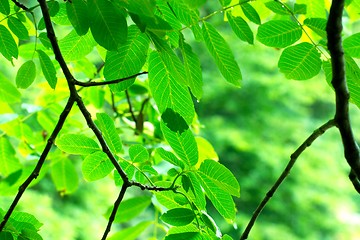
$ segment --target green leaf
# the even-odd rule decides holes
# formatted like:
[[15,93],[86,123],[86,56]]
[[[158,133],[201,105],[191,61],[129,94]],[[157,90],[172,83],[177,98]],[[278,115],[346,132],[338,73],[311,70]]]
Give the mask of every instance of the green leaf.
[[1,232],[0,233],[0,239],[7,240],[14,240],[14,239],[13,235],[9,232],[6,231],[6,227],[5,230]]
[[40,33],[38,37],[43,45],[46,49],[52,49],[52,46],[50,40],[48,38],[46,33],[45,32],[41,32],[43,33]]
[[73,193],[78,187],[79,181],[78,177],[77,172],[72,162],[67,158],[61,158],[61,159],[55,162],[51,167],[51,176],[54,183],[58,192],[62,195],[69,194]]
[[228,6],[231,2],[231,0],[219,0],[220,4],[224,7]]
[[305,4],[306,6],[306,16],[309,18],[326,18],[327,16],[327,9],[325,5],[325,1],[321,0],[320,1],[308,0],[297,0],[296,3],[299,4]]
[[[26,225],[29,224],[31,225],[31,229],[32,228],[35,230],[39,230],[40,228],[43,224],[37,220],[34,216],[30,214],[25,212],[21,212],[15,211],[11,216],[11,218],[19,223],[19,225],[25,226],[26,227],[15,226],[18,230],[27,228]],[[23,224],[26,223],[28,224]]]
[[[141,197],[136,197],[128,199],[122,201],[117,211],[114,221],[116,223],[122,223],[127,222],[132,219],[136,217],[140,214],[150,205],[151,201],[151,197],[147,196],[139,196]],[[112,208],[110,208],[107,215],[111,216],[109,215]]]
[[93,36],[96,42],[100,45],[106,49],[110,51],[116,51],[119,45],[125,43],[127,38],[127,23],[124,14],[112,2],[105,0],[101,1],[93,0],[89,0],[88,3],[89,16],[91,16],[90,23],[90,28]]
[[160,217],[161,220],[171,225],[176,226],[182,226],[186,225],[190,223],[194,220],[195,216],[194,212],[190,209],[186,208],[177,208],[169,210]]
[[133,163],[134,162],[145,162],[149,160],[149,153],[145,147],[139,144],[135,145],[130,146],[129,151],[129,155]]
[[29,38],[29,34],[27,29],[24,25],[18,18],[10,16],[7,22],[10,29],[18,38],[24,40],[28,40]]
[[66,9],[69,20],[79,36],[85,35],[88,31],[90,26],[90,18],[89,18],[87,2],[83,0],[72,0],[71,2],[69,1],[66,2]]
[[18,102],[20,101],[21,95],[20,93],[14,85],[1,74],[0,75],[0,101],[3,102],[11,103]]
[[82,36],[78,35],[74,29],[70,33],[60,40],[59,41],[59,46],[61,50],[63,56],[66,61],[76,61],[84,57],[91,52],[96,44],[90,32]]
[[236,213],[235,209],[235,205],[231,196],[228,192],[223,190],[205,174],[200,171],[199,170],[196,174],[207,196],[218,211],[224,218],[231,221],[235,219]]
[[49,13],[51,17],[52,17],[56,16],[60,9],[60,5],[58,1],[52,0],[51,0],[47,2]]
[[92,139],[84,135],[78,134],[65,134],[56,140],[56,146],[61,150],[67,153],[72,154],[76,154],[83,155],[90,154],[97,151],[101,150],[96,142]]
[[192,50],[191,46],[186,43],[185,42],[183,38],[180,38],[179,45],[181,52],[183,60],[188,86],[190,87],[191,91],[195,97],[199,100],[201,99],[203,92],[202,87],[203,83],[202,78],[202,72],[199,57]]
[[112,152],[116,153],[120,153],[122,150],[122,143],[118,133],[117,132],[114,122],[106,113],[98,113],[96,114],[97,120],[94,121],[102,133],[103,136],[107,144]]
[[[145,63],[147,56],[150,41],[148,37],[143,33],[134,25],[131,25],[128,30],[128,38],[125,44],[120,45],[117,51],[108,51],[106,57],[104,71],[104,76],[107,81],[119,79],[131,76],[138,73],[141,69]],[[120,92],[126,89],[134,83],[135,79],[134,78],[119,83],[110,85],[110,89],[114,92]]]
[[21,169],[22,166],[19,161],[16,157],[15,154],[15,150],[8,139],[4,137],[0,137],[0,176],[5,177],[14,172],[20,169]]
[[18,56],[18,48],[16,43],[10,32],[5,26],[1,25],[0,26],[0,52],[4,57],[10,61],[12,61],[12,58],[17,58]]
[[37,50],[37,51],[39,58],[42,71],[45,77],[45,78],[52,89],[55,89],[57,83],[57,79],[56,72],[55,68],[50,58],[45,52],[41,50]]
[[10,13],[10,5],[8,0],[0,0],[0,13],[1,13],[5,15],[9,15]]
[[192,100],[189,91],[186,86],[181,83],[179,83],[174,75],[175,73],[170,71],[169,66],[170,63],[166,61],[170,55],[163,54],[161,55],[157,52],[151,52],[149,60],[149,86],[160,113],[163,113],[168,107],[179,113],[185,120],[189,125],[194,118],[195,112]]
[[82,164],[82,172],[84,176],[84,178],[88,181],[95,181],[103,178],[109,174],[114,168],[113,164],[105,153],[101,151],[97,151],[85,157],[85,159]]
[[343,40],[343,47],[346,54],[352,57],[359,58],[360,58],[360,33],[356,33],[347,38]]
[[189,178],[190,184],[190,189],[192,193],[188,192],[190,198],[194,203],[197,207],[197,208],[201,210],[205,210],[206,204],[205,195],[202,188],[200,183],[198,179],[195,174],[196,173],[191,172],[187,172],[185,176],[186,176]]
[[126,228],[114,234],[107,239],[112,240],[121,240],[125,239],[128,240],[132,240],[139,239],[138,236],[146,230],[149,226],[155,224],[151,221],[144,221],[146,222],[141,222],[138,224],[132,227]]
[[257,35],[257,39],[262,43],[267,46],[272,47],[283,48],[288,46],[294,43],[299,40],[302,34],[302,30],[300,26],[296,23],[291,21],[281,20],[271,20],[259,26]]
[[277,1],[270,1],[265,3],[265,6],[273,12],[277,14],[284,15],[291,15],[291,13],[285,8],[281,2]]
[[35,63],[31,60],[29,60],[21,65],[21,66],[18,70],[16,77],[16,84],[18,88],[27,88],[34,82],[36,75],[36,68]]
[[180,134],[189,129],[189,127],[184,119],[184,118],[181,117],[181,115],[173,111],[172,109],[168,108],[167,108],[162,115],[161,118],[166,125],[170,130],[174,132],[178,132]]
[[295,3],[294,6],[294,12],[292,13],[297,14],[306,14],[307,10],[307,5],[305,4],[299,4]]
[[312,30],[317,34],[322,37],[325,38],[327,37],[326,28],[327,20],[322,18],[308,18],[304,20],[304,25],[308,27]]
[[197,8],[205,4],[206,2],[206,0],[184,0],[185,3],[191,8]]
[[194,137],[190,129],[188,129],[182,132],[183,133],[173,131],[169,128],[166,125],[162,120],[161,123],[161,129],[163,133],[165,138],[169,144],[175,152],[186,165],[191,166],[195,165],[198,161],[198,152],[196,142]]
[[291,79],[300,80],[304,80],[309,79],[313,77],[318,74],[321,68],[322,63],[320,58],[320,54],[317,50],[316,47],[309,43],[305,42],[287,48],[283,51],[278,62],[278,66],[281,72],[285,74],[286,78]]
[[155,16],[154,15],[154,11],[156,7],[156,1],[154,0],[129,0],[131,1],[127,1],[127,6],[128,11],[139,14],[140,15],[151,17]]
[[203,30],[203,36],[207,47],[210,53],[215,60],[215,62],[223,76],[224,76],[226,80],[236,86],[240,86],[240,81],[242,77],[239,66],[236,62],[233,54],[230,48],[224,39],[210,23],[204,22],[202,30]]
[[245,16],[252,22],[259,25],[261,24],[261,20],[259,15],[255,9],[248,3],[244,3],[240,5],[242,10],[243,10]]
[[[345,53],[345,58],[346,78],[350,94],[350,98],[353,103],[357,105],[358,108],[360,108],[360,85],[359,81],[360,77],[360,69],[355,61],[350,57],[346,54]],[[332,72],[331,74],[331,79],[332,77]]]
[[185,164],[180,160],[171,152],[167,151],[162,148],[157,149],[157,151],[164,160],[176,166],[178,166],[182,168],[183,169],[185,168]]
[[220,188],[230,194],[234,196],[240,197],[240,187],[237,180],[236,179],[229,169],[217,162],[213,160],[205,160],[201,165],[199,169],[202,173],[206,175],[208,179],[209,179]]
[[197,143],[199,154],[199,160],[198,165],[200,166],[201,163],[206,159],[218,160],[219,158],[211,143],[204,138],[200,137],[197,137],[195,138]]
[[199,232],[182,232],[184,233],[179,233],[167,235],[164,240],[185,240],[183,239],[192,240],[202,240],[206,238],[203,238]]
[[[52,9],[48,9],[52,11],[51,15],[57,14],[54,16],[52,16],[51,20],[58,25],[71,26],[71,23],[68,16],[66,9],[66,4],[60,4],[56,1],[51,1],[53,2],[57,2],[52,5]],[[43,20],[42,21],[43,23]]]
[[243,41],[250,43],[248,44],[253,44],[254,40],[254,37],[252,32],[246,21],[243,18],[239,17],[233,17],[231,13],[232,12],[227,12],[227,17],[230,25],[235,34]]

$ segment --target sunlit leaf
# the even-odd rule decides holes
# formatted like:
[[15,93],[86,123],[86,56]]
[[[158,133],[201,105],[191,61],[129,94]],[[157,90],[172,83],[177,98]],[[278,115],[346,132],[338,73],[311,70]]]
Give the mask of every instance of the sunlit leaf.
[[248,19],[256,24],[260,25],[261,24],[261,20],[259,15],[252,5],[248,3],[244,3],[240,5],[245,15]]
[[84,155],[93,153],[93,152],[101,150],[96,142],[92,139],[84,135],[78,134],[65,134],[57,138],[57,139],[55,143],[58,148],[63,151],[70,154],[77,154]]
[[5,177],[14,172],[22,167],[19,161],[16,157],[15,154],[15,150],[12,146],[8,139],[5,137],[0,137],[0,176]]
[[163,133],[165,138],[175,152],[180,158],[187,166],[191,166],[195,165],[198,161],[198,152],[196,142],[194,137],[190,129],[188,129],[180,133],[181,132],[175,132],[168,128],[164,122],[162,120],[161,125],[161,129]]
[[69,1],[66,2],[66,8],[68,17],[71,23],[79,36],[84,35],[87,33],[90,26],[90,18],[89,18],[87,2],[83,0],[72,0],[71,2]]
[[114,122],[106,113],[98,113],[96,114],[97,120],[95,120],[95,122],[98,127],[101,131],[104,138],[111,151],[115,152],[113,153],[118,153],[122,151],[122,143],[118,133],[117,132]]
[[183,61],[186,74],[187,82],[193,94],[198,100],[201,99],[203,93],[202,86],[203,85],[202,78],[202,74],[199,57],[192,50],[191,46],[186,43],[185,42],[183,38],[181,38],[179,44],[180,49],[182,54]]
[[141,145],[137,144],[138,145],[132,145],[129,149],[129,155],[133,163],[134,162],[144,162],[148,160],[149,158],[149,153],[145,147]]
[[245,20],[243,18],[239,17],[233,17],[230,11],[229,13],[228,11],[227,16],[228,20],[231,27],[235,34],[242,40],[249,43],[249,44],[253,44],[254,38],[253,34],[249,26]]
[[149,86],[155,101],[159,109],[160,113],[163,113],[168,107],[179,113],[186,121],[189,125],[192,121],[195,113],[193,103],[189,91],[186,86],[178,82],[173,75],[174,73],[170,71],[168,65],[170,63],[165,63],[165,59],[162,57],[171,55],[164,55],[161,57],[158,52],[151,52],[149,60]]
[[236,179],[229,169],[217,162],[212,160],[205,160],[201,165],[199,169],[200,172],[207,176],[208,180],[209,179],[220,188],[230,194],[239,197],[240,195],[240,187]]
[[62,158],[54,163],[51,167],[51,176],[54,183],[58,192],[63,195],[66,194],[70,194],[76,190],[78,186],[79,182],[77,172],[72,162],[67,158]]
[[[149,43],[149,38],[143,33],[134,25],[131,25],[128,30],[128,37],[126,43],[120,45],[117,51],[108,51],[106,57],[104,70],[104,74],[106,81],[119,79],[131,76],[138,73],[141,69],[145,63],[148,51]],[[135,79],[134,78],[129,80],[124,81],[117,84],[110,85],[111,90],[114,92],[118,92],[122,91],[132,85]]]
[[282,53],[278,64],[280,71],[285,74],[286,78],[291,79],[300,80],[304,80],[309,79],[313,77],[318,74],[321,68],[322,63],[320,58],[320,54],[317,50],[316,47],[309,43],[304,42],[297,45],[286,48]]
[[347,38],[343,40],[343,47],[346,54],[352,57],[359,58],[360,58],[360,33],[356,33]]
[[0,100],[1,102],[5,102],[12,103],[20,101],[21,94],[20,93],[14,85],[1,74],[0,75]]
[[226,80],[236,86],[240,86],[240,81],[242,77],[239,67],[229,46],[224,39],[210,23],[204,22],[202,28],[203,32],[203,36],[208,50],[215,60],[215,62],[219,69],[222,74]]
[[296,3],[299,4],[305,4],[306,6],[306,16],[309,18],[326,18],[327,12],[324,0],[316,0],[318,1],[310,0],[297,0]]
[[0,0],[0,13],[4,14],[5,15],[9,15],[10,13],[10,7],[9,0]]
[[114,234],[107,239],[112,240],[120,240],[124,239],[129,240],[133,240],[138,239],[138,236],[146,230],[149,226],[155,224],[151,221],[143,221],[136,225],[125,229],[118,232]]
[[291,15],[291,12],[288,11],[281,2],[277,1],[270,1],[265,3],[265,6],[275,13],[282,15]]
[[17,73],[16,78],[16,84],[18,88],[27,88],[34,82],[36,75],[36,68],[35,63],[31,60],[28,61],[22,64]]
[[235,205],[230,194],[219,187],[208,176],[200,171],[196,173],[198,178],[207,196],[218,211],[224,218],[230,220],[234,220],[236,214]]
[[29,34],[27,29],[24,25],[18,18],[14,17],[9,17],[7,22],[10,29],[18,38],[24,40],[28,40],[29,38]]
[[5,26],[1,25],[0,26],[0,52],[4,57],[10,61],[12,61],[12,58],[17,58],[18,56],[18,48],[16,43],[10,32]]
[[182,226],[186,225],[190,223],[194,220],[195,216],[194,212],[190,209],[186,208],[177,208],[169,210],[163,214],[160,218],[163,221],[171,225],[176,226]]
[[95,181],[105,177],[106,176],[114,169],[114,167],[107,155],[103,152],[101,151],[97,151],[85,157],[82,166],[82,172],[84,176],[84,178],[88,181]]
[[300,26],[296,23],[292,21],[280,20],[271,20],[259,26],[257,36],[257,40],[258,40],[265,45],[270,47],[274,47],[281,48],[286,47],[294,43],[299,40],[302,34],[302,30]]
[[60,40],[59,41],[59,45],[63,56],[66,61],[75,61],[80,59],[84,57],[91,52],[96,44],[90,32],[82,36],[78,35],[74,29],[70,33]]
[[91,32],[93,36],[97,43],[108,50],[113,51],[117,50],[119,45],[125,43],[127,38],[127,25],[125,17],[123,12],[119,9],[110,1],[103,1],[90,0],[88,3],[88,10],[91,10],[87,13],[91,16],[90,21],[90,26]]
[[185,164],[179,159],[171,152],[169,152],[163,149],[164,148],[160,148],[156,150],[164,160],[176,166],[178,166],[182,168],[183,169],[185,168]]
[[57,79],[56,72],[55,68],[50,58],[45,52],[41,50],[37,50],[37,51],[39,58],[42,71],[47,81],[51,88],[55,89],[57,83]]
[[327,36],[326,29],[327,20],[322,18],[308,18],[304,20],[304,25],[305,25],[315,32],[315,33],[324,38],[328,37]]
[[[114,222],[117,223],[122,223],[127,222],[132,219],[136,217],[140,214],[150,205],[151,201],[151,197],[147,196],[142,196],[138,197],[135,197],[122,201],[119,207],[115,216]],[[112,211],[112,208],[109,210],[107,215],[110,215],[110,211]]]

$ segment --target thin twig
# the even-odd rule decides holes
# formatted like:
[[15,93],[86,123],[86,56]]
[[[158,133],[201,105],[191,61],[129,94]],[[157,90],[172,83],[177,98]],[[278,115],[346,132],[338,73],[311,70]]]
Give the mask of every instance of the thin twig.
[[22,196],[25,191],[32,181],[37,178],[48,154],[58,134],[62,128],[65,121],[74,103],[75,102],[73,98],[69,98],[69,99],[63,111],[60,115],[59,119],[51,135],[47,141],[47,143],[34,169],[27,179],[25,180],[19,188],[18,192],[9,209],[6,213],[1,223],[0,224],[0,232],[2,231],[14,210]]
[[275,183],[267,193],[253,214],[249,222],[240,239],[243,240],[247,239],[249,234],[251,230],[254,225],[257,218],[268,202],[281,184],[290,173],[291,170],[299,156],[319,137],[329,129],[335,126],[335,120],[330,120],[324,124],[313,132],[296,150],[291,156],[289,161],[286,167],[280,176]]
[[107,227],[106,228],[101,239],[101,240],[105,240],[111,229],[112,224],[115,219],[116,214],[119,206],[122,201],[127,189],[130,185],[124,182],[124,183],[121,188],[121,190],[114,204],[114,206],[108,221]]
[[133,111],[132,105],[128,90],[126,88],[125,93],[126,97],[129,107],[129,111],[133,120],[137,126],[137,119]]
[[21,3],[15,0],[12,0],[13,3],[17,6],[25,11],[29,11],[29,8],[24,5]]
[[359,148],[354,137],[351,126],[349,115],[349,100],[350,96],[346,80],[345,69],[344,51],[343,51],[341,34],[342,30],[342,17],[344,6],[344,0],[338,0],[336,1],[332,1],[332,3],[326,28],[328,41],[328,49],[330,53],[332,65],[332,85],[335,91],[336,97],[336,107],[335,120],[341,136],[344,148],[344,155],[351,169],[350,176],[351,174],[351,179],[356,177],[357,181],[352,181],[356,190],[358,186],[360,177],[360,155]]
[[147,74],[149,72],[144,71],[124,78],[113,80],[101,82],[82,82],[75,79],[74,78],[75,85],[81,86],[84,87],[99,86],[115,84],[131,79],[141,75]]

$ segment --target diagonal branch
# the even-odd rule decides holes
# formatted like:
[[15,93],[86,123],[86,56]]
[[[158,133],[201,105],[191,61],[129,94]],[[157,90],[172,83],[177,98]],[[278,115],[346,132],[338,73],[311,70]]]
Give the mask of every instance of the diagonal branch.
[[84,87],[99,86],[115,84],[131,79],[141,75],[143,75],[149,73],[145,71],[127,77],[114,80],[107,81],[101,82],[83,82],[76,80],[74,80],[75,84],[76,85]]
[[2,231],[14,210],[22,196],[25,191],[32,181],[37,178],[43,165],[48,154],[58,134],[62,128],[65,121],[75,101],[74,99],[70,97],[63,111],[60,115],[59,119],[51,135],[47,141],[47,143],[34,169],[27,179],[25,180],[19,188],[19,190],[11,205],[9,209],[6,213],[1,223],[0,224],[0,232]]
[[324,124],[313,132],[296,150],[291,156],[288,164],[280,176],[261,202],[253,214],[240,239],[243,240],[247,239],[249,234],[251,230],[254,225],[257,218],[268,202],[285,179],[289,175],[291,170],[299,156],[319,137],[329,129],[335,126],[335,120],[330,120]]
[[350,96],[346,80],[345,69],[344,51],[343,51],[341,34],[342,30],[342,17],[344,6],[344,0],[333,0],[332,3],[326,28],[328,41],[328,50],[330,51],[332,66],[332,85],[335,91],[336,97],[336,107],[335,120],[341,136],[344,148],[344,155],[351,169],[349,177],[356,189],[360,189],[359,181],[360,177],[360,157],[359,148],[354,137],[351,126],[349,115],[349,100]]

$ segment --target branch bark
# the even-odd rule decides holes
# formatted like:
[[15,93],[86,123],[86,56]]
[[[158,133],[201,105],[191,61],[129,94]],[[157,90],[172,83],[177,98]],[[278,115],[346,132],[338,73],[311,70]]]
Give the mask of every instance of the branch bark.
[[244,240],[248,238],[249,233],[254,225],[257,218],[268,202],[274,194],[278,188],[289,174],[299,156],[319,137],[329,129],[335,126],[335,120],[330,120],[324,124],[313,132],[295,151],[291,156],[289,161],[286,167],[280,176],[275,183],[267,193],[257,208],[254,212],[241,237],[240,240]]
[[344,51],[343,51],[341,34],[342,30],[342,17],[344,6],[344,0],[333,0],[332,3],[326,28],[328,41],[328,49],[330,52],[332,67],[332,85],[335,91],[336,97],[336,107],[335,120],[341,136],[343,144],[345,157],[351,169],[349,176],[356,190],[360,193],[360,186],[359,182],[360,176],[360,156],[358,144],[357,144],[352,131],[349,114],[349,100],[350,96],[346,80],[345,69]]

